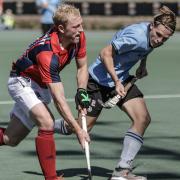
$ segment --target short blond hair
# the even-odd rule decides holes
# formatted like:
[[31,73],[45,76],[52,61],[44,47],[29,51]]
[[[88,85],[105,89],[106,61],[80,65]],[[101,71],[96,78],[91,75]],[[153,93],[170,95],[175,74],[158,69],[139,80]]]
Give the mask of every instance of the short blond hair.
[[154,23],[155,25],[160,23],[161,24],[162,24],[171,31],[172,31],[173,34],[176,28],[176,16],[174,12],[170,10],[167,6],[162,6],[160,9],[160,13],[155,16],[154,17]]
[[61,4],[55,12],[53,16],[53,21],[56,26],[60,25],[60,24],[64,25],[68,22],[68,18],[71,16],[80,16],[80,12],[79,9],[78,9],[72,5],[68,4]]

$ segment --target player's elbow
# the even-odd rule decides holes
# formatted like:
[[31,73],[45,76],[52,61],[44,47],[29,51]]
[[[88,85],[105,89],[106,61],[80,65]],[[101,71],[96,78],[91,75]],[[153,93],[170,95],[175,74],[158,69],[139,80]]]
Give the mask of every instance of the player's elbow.
[[106,49],[102,49],[100,53],[100,56],[102,61],[107,58],[110,57],[111,57],[111,53],[107,50]]

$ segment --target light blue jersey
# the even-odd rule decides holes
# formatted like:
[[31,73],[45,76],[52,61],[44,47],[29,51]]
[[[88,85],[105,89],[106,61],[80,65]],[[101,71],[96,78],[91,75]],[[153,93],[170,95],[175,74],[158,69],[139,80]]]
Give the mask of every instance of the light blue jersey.
[[[55,11],[60,3],[60,0],[36,0],[36,4],[39,8],[40,12],[42,16],[41,19],[41,23],[46,24],[53,24],[53,20],[52,18]],[[46,8],[42,8],[41,5],[42,4],[44,3],[48,3],[48,7]]]
[[[129,70],[139,61],[143,59],[154,49],[150,47],[149,38],[149,27],[150,23],[144,22],[143,23],[135,24],[128,26],[121,30],[116,33],[113,37],[110,43],[114,47],[116,54],[115,52],[114,61],[114,66],[116,73],[118,77],[122,82],[129,77]],[[90,65],[89,70],[89,72],[93,79],[101,85],[109,87],[114,87],[115,85],[110,75],[107,71],[104,65],[101,61],[99,56],[94,63]]]

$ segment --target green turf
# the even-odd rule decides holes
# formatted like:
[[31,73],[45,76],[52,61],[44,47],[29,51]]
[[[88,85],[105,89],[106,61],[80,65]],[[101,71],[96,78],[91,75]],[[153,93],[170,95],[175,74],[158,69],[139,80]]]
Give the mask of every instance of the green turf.
[[[180,174],[179,170],[180,164],[180,135],[179,131],[180,127],[179,121],[180,113],[180,98],[154,99],[151,98],[146,100],[152,118],[152,122],[150,126],[146,131],[144,145],[141,151],[137,157],[134,163],[136,167],[135,172],[139,174],[146,174],[149,180],[180,180]],[[117,162],[119,157],[122,146],[123,136],[130,124],[129,118],[122,112],[116,109],[104,111],[99,118],[97,124],[94,128],[91,133],[92,142],[90,146],[91,152],[91,162],[94,180],[104,180],[108,178]],[[145,95],[168,95],[180,94],[179,71],[180,64],[179,53],[180,34],[176,33],[166,44],[153,52],[149,57],[147,66],[148,68],[149,76],[138,82],[139,87],[141,88]],[[43,179],[35,152],[34,139],[37,131],[36,127],[23,142],[19,146],[14,148],[8,147],[0,147],[0,180],[41,180]],[[11,62],[17,58],[34,38],[36,38],[41,33],[37,31],[10,31],[8,32],[0,32],[0,82],[1,86],[0,97],[0,102],[11,100],[8,94],[6,85],[10,68],[11,68]],[[86,180],[86,161],[75,136],[65,136],[55,135],[56,139],[57,153],[57,172],[63,171],[67,180]],[[93,61],[102,47],[107,43],[114,32],[99,32],[87,32],[88,52],[89,62]],[[75,63],[71,63],[61,74],[62,80],[64,83],[67,98],[73,98],[76,88],[75,77],[74,75],[76,71]],[[9,112],[13,105],[8,105],[0,104],[0,125],[6,126],[9,118]],[[74,115],[76,115],[75,106],[71,101],[70,105]],[[54,108],[51,104],[51,108],[57,119],[59,116]]]

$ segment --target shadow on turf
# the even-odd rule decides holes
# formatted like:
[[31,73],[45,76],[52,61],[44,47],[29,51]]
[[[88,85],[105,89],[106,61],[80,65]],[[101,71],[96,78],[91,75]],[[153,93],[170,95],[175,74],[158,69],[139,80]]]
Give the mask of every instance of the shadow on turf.
[[158,172],[160,173],[156,173],[146,174],[148,180],[179,180],[180,178],[180,174],[172,173]]
[[[65,179],[66,177],[75,177],[79,176],[80,179],[78,180],[88,180],[88,175],[87,168],[72,168],[68,169],[64,169],[57,171],[58,175],[60,174],[64,174]],[[112,173],[112,170],[107,169],[102,167],[92,166],[91,165],[91,169],[93,176],[100,177],[104,177],[106,179],[110,177]]]
[[[56,172],[59,174],[61,174],[63,173],[65,178],[73,177],[77,177],[81,178],[76,180],[87,180],[89,179],[87,173],[87,169],[85,168],[73,168],[71,169],[64,169]],[[180,178],[180,174],[172,173],[168,173],[161,172],[157,173],[153,173],[145,174],[138,173],[138,175],[147,176],[148,180],[179,180]],[[109,180],[111,176],[112,172],[113,171],[105,168],[94,166],[92,166],[92,178],[95,179],[95,177],[104,177],[105,180]]]
[[7,126],[9,122],[0,122],[0,126]]
[[[64,174],[64,178],[76,177],[76,179],[77,180],[88,180],[87,169],[85,168],[71,168],[69,169],[58,170],[57,173],[59,175],[60,175]],[[179,180],[180,178],[180,174],[170,173],[158,172],[160,173],[156,173],[146,174],[146,176],[148,179],[149,180]],[[105,180],[108,180],[110,177],[113,171],[105,168],[94,166],[92,166],[92,178],[95,179],[95,177],[104,177]],[[22,171],[26,174],[31,174],[39,176],[42,176],[42,173],[30,171]],[[142,176],[145,174],[137,174]],[[79,177],[79,179],[77,179],[78,175]]]
[[[57,172],[58,176],[62,175],[63,173],[63,177],[66,178],[71,177],[75,177],[79,176],[80,179],[77,180],[88,180],[87,169],[88,168],[69,168],[71,169],[66,169],[58,170]],[[112,172],[113,171],[105,168],[93,166],[92,165],[91,169],[93,173],[93,176],[96,176],[108,178],[111,176]],[[42,173],[30,171],[23,171],[23,173],[27,174],[31,174],[39,176],[42,176]]]
[[43,174],[38,172],[28,171],[23,171],[23,173],[28,174],[36,175],[39,176],[43,176]]
[[[153,159],[153,158],[160,159],[164,158],[173,160],[178,161],[180,160],[180,153],[167,148],[168,149],[165,149],[157,147],[144,146],[141,151],[140,155],[142,156],[144,155],[148,156]],[[83,151],[75,150],[57,150],[56,153],[57,156],[65,157],[71,155],[71,159],[78,159],[83,155],[82,152]],[[93,152],[91,152],[91,159],[111,159],[117,159],[119,152],[119,150],[118,149],[116,153],[116,151],[111,154],[103,155],[99,153]],[[18,152],[22,155],[23,154],[27,156],[36,156],[36,151],[20,151]],[[105,141],[105,138],[102,138],[96,137],[96,141]],[[108,141],[115,142],[117,141],[112,138]],[[124,139],[120,138],[118,139],[122,140]],[[106,139],[108,139],[107,137]]]

